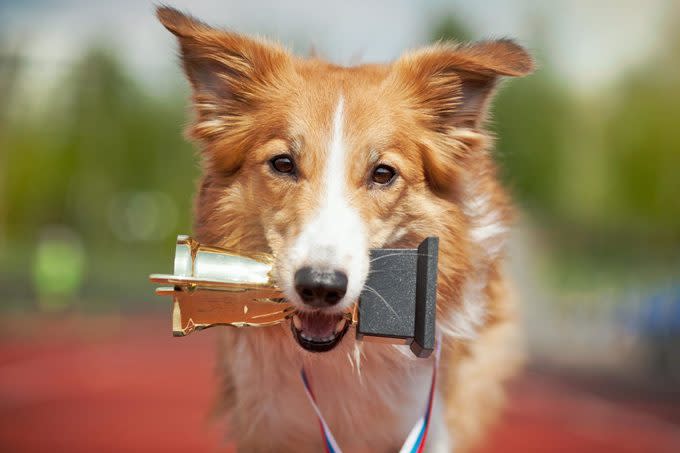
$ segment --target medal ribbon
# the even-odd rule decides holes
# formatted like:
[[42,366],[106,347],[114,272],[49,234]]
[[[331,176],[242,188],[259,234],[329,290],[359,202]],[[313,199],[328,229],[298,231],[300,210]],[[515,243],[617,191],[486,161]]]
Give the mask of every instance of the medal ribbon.
[[[441,343],[441,339],[438,337],[433,365],[431,383],[424,415],[419,419],[411,430],[399,452],[400,453],[422,453],[426,442],[434,398],[435,387],[437,370],[440,358]],[[306,394],[316,414],[319,421],[320,430],[324,441],[325,452],[330,453],[343,453],[335,439],[318,406],[306,372],[303,366],[301,370],[301,376]]]

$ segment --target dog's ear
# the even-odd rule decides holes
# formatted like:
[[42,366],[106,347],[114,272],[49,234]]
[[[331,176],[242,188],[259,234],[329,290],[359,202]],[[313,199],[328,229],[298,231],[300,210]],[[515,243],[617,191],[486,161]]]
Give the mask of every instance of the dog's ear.
[[192,86],[194,95],[194,104],[198,118],[191,135],[199,139],[205,139],[229,127],[231,123],[243,123],[241,115],[255,108],[263,90],[275,81],[279,71],[290,66],[290,54],[279,45],[260,39],[251,39],[238,34],[213,28],[194,18],[170,7],[158,7],[156,13],[161,23],[178,38],[183,67]]
[[450,127],[476,129],[480,127],[483,123],[489,101],[500,77],[505,76],[515,77],[529,75],[533,70],[533,61],[525,49],[510,40],[503,39],[466,44],[440,43],[405,55],[394,64],[394,70],[401,81],[408,84],[410,93],[424,110],[428,111],[433,126],[440,130],[449,129]]
[[[456,150],[459,157],[467,150],[483,146],[488,139],[483,129],[490,101],[500,78],[504,76],[516,77],[531,74],[534,66],[532,59],[525,49],[510,40],[504,39],[466,44],[441,43],[406,54],[393,64],[391,83],[408,98],[408,104],[414,108],[424,125],[438,133],[437,140],[446,146],[425,146],[424,155],[432,185],[439,190],[450,187],[453,171],[458,165],[450,154]],[[445,156],[434,155],[443,153],[449,154]]]

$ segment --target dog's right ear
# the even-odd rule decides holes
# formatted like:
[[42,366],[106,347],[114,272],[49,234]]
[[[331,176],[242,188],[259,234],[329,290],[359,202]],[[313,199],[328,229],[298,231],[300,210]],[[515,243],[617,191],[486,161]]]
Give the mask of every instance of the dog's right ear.
[[200,21],[173,8],[164,6],[156,9],[158,20],[178,38],[183,66],[194,92],[194,103],[198,120],[191,133],[195,138],[205,139],[230,127],[231,123],[237,122],[242,114],[253,108],[268,85],[276,82],[277,73],[289,67],[291,62],[290,54],[279,45],[259,39],[250,39],[235,33],[213,28]]

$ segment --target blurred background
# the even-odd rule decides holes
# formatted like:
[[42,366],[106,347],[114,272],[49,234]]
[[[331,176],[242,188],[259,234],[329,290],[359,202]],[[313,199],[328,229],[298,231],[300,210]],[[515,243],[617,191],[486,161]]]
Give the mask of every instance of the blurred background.
[[[509,408],[482,451],[598,451],[680,451],[680,2],[671,0],[441,1],[347,1],[323,6],[313,1],[174,1],[170,3],[212,24],[278,39],[302,55],[313,49],[338,64],[394,60],[403,50],[441,39],[466,40],[510,36],[530,48],[540,65],[535,75],[506,83],[495,103],[491,128],[498,136],[496,151],[505,183],[521,209],[508,260],[522,297],[530,360],[527,371],[511,385]],[[9,451],[140,450],[218,449],[223,430],[209,422],[215,331],[172,341],[167,301],[153,298],[148,273],[170,271],[176,234],[191,232],[191,203],[199,170],[194,150],[182,137],[189,91],[177,63],[175,39],[155,20],[152,2],[128,0],[114,2],[0,0],[0,450]],[[206,383],[187,390],[181,380]]]

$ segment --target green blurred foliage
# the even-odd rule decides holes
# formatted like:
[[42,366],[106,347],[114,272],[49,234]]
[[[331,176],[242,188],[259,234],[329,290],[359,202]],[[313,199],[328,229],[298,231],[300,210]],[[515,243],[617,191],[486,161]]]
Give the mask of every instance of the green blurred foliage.
[[37,246],[34,263],[33,276],[34,283],[38,296],[38,301],[41,307],[48,310],[57,310],[62,309],[70,305],[81,286],[84,275],[84,254],[79,239],[68,233],[52,230],[47,232]]
[[106,206],[113,194],[126,190],[159,190],[170,194],[186,205],[188,185],[175,179],[179,174],[193,174],[194,160],[190,147],[181,140],[180,128],[184,121],[183,99],[161,100],[152,98],[137,86],[124,72],[115,58],[102,50],[94,50],[74,66],[63,82],[44,99],[45,109],[38,115],[26,117],[19,111],[9,122],[4,141],[10,152],[7,157],[5,177],[7,209],[12,220],[5,226],[9,237],[29,238],[43,225],[51,223],[67,224],[83,234],[85,240],[104,243],[113,239],[108,227]]
[[[19,58],[6,58],[3,67],[14,65],[14,70],[3,71],[2,87],[10,100],[2,105],[3,124],[0,128],[1,163],[0,168],[0,272],[0,285],[17,297],[31,299],[30,278],[32,265],[42,269],[41,231],[52,224],[70,228],[84,244],[88,275],[81,294],[130,299],[139,299],[139,292],[132,297],[129,290],[147,288],[146,277],[151,271],[169,270],[175,233],[190,231],[190,205],[198,169],[193,148],[182,139],[182,128],[186,121],[186,89],[155,97],[146,92],[127,74],[113,53],[105,49],[95,48],[73,65],[61,80],[40,99],[38,107],[25,104],[16,88],[22,75],[35,69]],[[138,237],[114,229],[119,219],[127,219],[133,227],[148,228],[150,212],[154,217],[152,225],[159,227],[157,234],[152,234],[143,241]],[[149,206],[149,198],[165,202]]]
[[[501,166],[502,176],[519,206],[528,214],[542,236],[538,239],[553,258],[552,262],[557,279],[593,280],[593,276],[610,273],[620,280],[634,275],[643,279],[664,278],[675,273],[673,266],[680,265],[680,180],[677,176],[680,163],[680,37],[671,18],[668,27],[659,31],[669,36],[664,41],[667,45],[638,66],[623,74],[606,89],[581,92],[572,91],[558,73],[547,49],[529,44],[538,63],[538,71],[525,79],[505,80],[494,105],[490,128],[497,136],[495,151]],[[466,40],[471,34],[452,18],[444,18],[433,28],[432,39]],[[545,42],[539,25],[534,43]]]
[[465,42],[471,40],[471,34],[462,23],[451,16],[440,17],[434,18],[431,25],[432,31],[430,35],[433,42],[446,41]]
[[[169,270],[175,234],[190,231],[190,211],[198,165],[194,150],[181,137],[186,119],[187,88],[152,94],[129,76],[113,52],[97,46],[71,66],[52,88],[42,93],[37,106],[23,102],[22,76],[44,69],[19,57],[20,53],[0,46],[2,61],[0,72],[0,174],[0,283],[7,300],[32,300],[61,273],[68,273],[66,292],[96,305],[135,303],[148,298],[151,288],[145,279],[150,272]],[[584,275],[600,268],[636,269],[641,257],[662,267],[680,253],[680,186],[676,175],[680,161],[680,47],[670,38],[669,46],[601,91],[578,94],[570,91],[543,50],[538,56],[540,70],[534,76],[508,82],[496,100],[491,128],[497,135],[497,153],[505,180],[519,204],[542,233],[559,270],[580,269]],[[83,255],[44,241],[43,231],[51,225],[68,228],[82,245]],[[432,39],[468,40],[471,35],[453,18],[444,18],[433,26]],[[53,265],[62,261],[71,263],[66,270]]]

